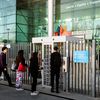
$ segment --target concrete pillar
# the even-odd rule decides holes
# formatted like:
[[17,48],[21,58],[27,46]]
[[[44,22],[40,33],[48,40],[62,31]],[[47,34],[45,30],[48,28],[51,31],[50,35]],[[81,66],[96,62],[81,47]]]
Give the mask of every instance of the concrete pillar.
[[96,59],[95,61],[96,55],[96,45],[95,40],[92,40],[92,96],[95,97],[96,95]]
[[53,33],[53,4],[54,0],[48,0],[48,36],[51,37]]

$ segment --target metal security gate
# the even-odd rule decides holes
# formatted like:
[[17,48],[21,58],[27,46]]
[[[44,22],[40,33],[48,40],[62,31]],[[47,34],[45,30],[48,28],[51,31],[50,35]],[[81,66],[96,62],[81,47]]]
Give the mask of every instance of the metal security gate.
[[50,57],[52,49],[52,43],[43,43],[43,41],[41,41],[41,38],[36,38],[34,39],[33,48],[33,52],[38,52],[39,54],[38,55],[39,61],[38,59],[39,63],[39,66],[41,70],[41,76],[40,80],[42,83],[42,87],[50,87]]
[[[41,51],[42,49],[42,68],[43,68],[41,72],[42,72],[42,86],[45,87],[50,87],[50,58],[51,54],[53,51],[53,49],[55,45],[58,46],[59,50],[60,54],[61,52],[62,59],[63,61],[63,57],[67,57],[66,56],[65,50],[66,52],[65,48],[66,46],[65,45],[66,41],[66,37],[45,37],[41,38],[33,38],[33,50],[37,49],[36,48],[36,45],[41,44],[42,48]],[[60,81],[60,87],[63,91],[64,87],[63,89],[63,82],[64,84],[63,79],[63,71],[64,73],[63,68],[61,68]]]
[[99,97],[100,97],[100,40],[97,40],[96,43],[96,96]]
[[59,86],[60,84],[60,89],[65,91],[67,89],[66,86],[66,82],[67,84],[66,80],[67,64],[67,59],[66,54],[68,53],[65,53],[69,50],[66,50],[66,47],[68,47],[66,44],[66,40],[71,41],[78,40],[77,38],[73,37],[59,36],[60,37],[55,36],[53,37],[40,37],[31,39],[34,41],[32,41],[33,45],[33,50],[36,50],[36,45],[37,45],[41,44],[42,46],[42,69],[43,67],[42,74],[42,86],[45,87],[50,87],[50,56],[52,51],[53,53],[53,48],[54,46],[58,46],[60,54],[61,54],[62,60],[62,65],[60,73],[60,82]]
[[50,58],[52,50],[52,43],[44,43],[42,44],[43,48],[42,50],[43,54],[43,58],[42,56],[43,60],[43,76],[42,80],[43,82],[43,86],[48,87],[46,86],[50,86]]
[[[100,70],[99,57],[100,53],[98,53],[98,59],[96,64],[96,51],[95,40],[86,40],[88,41],[84,40],[80,40],[82,41],[77,41],[73,42],[69,41],[68,44],[69,48],[68,49],[69,64],[68,65],[68,90],[69,92],[73,92],[83,94],[94,96],[100,96]],[[75,62],[74,59],[75,55],[74,52],[76,51],[80,52],[83,51],[87,51],[88,53],[88,62],[84,62],[84,57],[81,55],[79,55],[83,57],[83,61],[79,62]],[[96,67],[98,67],[98,71],[97,69]]]
[[[57,46],[61,55],[62,61],[62,63],[64,59],[65,60],[64,58],[66,57],[66,53],[65,46],[66,48],[65,43],[67,42],[61,42],[55,41],[57,42],[53,41],[53,43],[43,43],[42,47],[43,45],[42,53],[43,51],[43,56],[42,54],[43,58],[42,56],[43,60],[43,85],[46,87],[50,87],[50,78],[51,80],[50,76],[51,78],[50,73],[50,60],[51,54],[53,51],[54,46]],[[63,65],[60,70],[60,77],[59,81],[60,79],[59,86],[61,90],[64,90],[65,89],[64,84],[65,86],[64,81],[64,76],[65,78],[64,74],[64,70]],[[56,83],[55,80],[54,83]]]

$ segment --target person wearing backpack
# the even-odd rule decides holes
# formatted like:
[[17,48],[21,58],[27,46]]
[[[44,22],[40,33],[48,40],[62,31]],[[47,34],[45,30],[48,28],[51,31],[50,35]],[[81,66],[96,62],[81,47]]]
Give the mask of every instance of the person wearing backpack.
[[51,53],[50,66],[51,64],[51,92],[54,92],[54,77],[56,77],[56,93],[59,93],[59,80],[60,74],[61,60],[61,56],[59,52],[58,51],[58,47],[54,47],[54,51],[55,52]]
[[4,75],[8,82],[9,86],[13,86],[12,81],[11,83],[11,79],[8,73],[7,69],[6,58],[6,54],[8,50],[8,48],[7,47],[4,47],[3,46],[2,51],[0,55],[0,75],[1,75],[3,71]]

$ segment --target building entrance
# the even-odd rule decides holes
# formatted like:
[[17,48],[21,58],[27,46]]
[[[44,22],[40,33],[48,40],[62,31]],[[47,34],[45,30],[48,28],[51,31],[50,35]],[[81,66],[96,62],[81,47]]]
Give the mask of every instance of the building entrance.
[[43,38],[37,37],[39,38],[34,38],[32,39],[33,47],[33,51],[35,51],[40,52],[41,50],[41,59],[39,59],[39,62],[41,62],[40,65],[42,68],[42,72],[41,70],[42,74],[42,80],[41,78],[42,83],[42,86],[45,87],[50,87],[50,58],[51,54],[53,51],[54,46],[57,46],[61,55],[62,61],[62,66],[60,72],[60,89],[65,91],[66,89],[66,84],[68,83],[67,80],[68,82],[66,75],[68,74],[66,74],[68,70],[67,71],[68,67],[68,63],[67,59],[69,55],[68,53],[69,53],[68,49],[69,51],[68,41],[73,41],[78,40],[78,39],[74,37],[58,36],[54,36],[52,37],[41,37]]

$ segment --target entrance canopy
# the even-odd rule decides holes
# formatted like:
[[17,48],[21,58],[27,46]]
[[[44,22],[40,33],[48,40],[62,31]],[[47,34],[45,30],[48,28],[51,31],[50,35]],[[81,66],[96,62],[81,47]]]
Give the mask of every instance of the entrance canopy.
[[59,42],[74,41],[72,42],[83,40],[83,38],[79,38],[72,36],[54,36],[50,37],[36,37],[32,38],[32,43],[44,43],[42,42],[46,43]]

